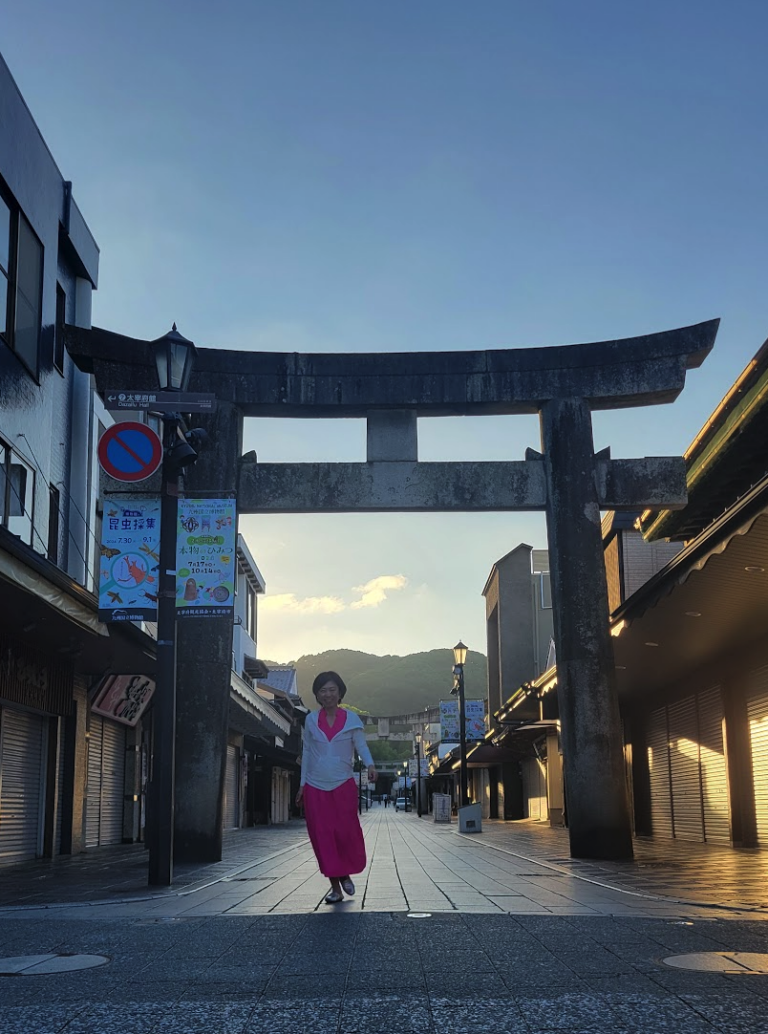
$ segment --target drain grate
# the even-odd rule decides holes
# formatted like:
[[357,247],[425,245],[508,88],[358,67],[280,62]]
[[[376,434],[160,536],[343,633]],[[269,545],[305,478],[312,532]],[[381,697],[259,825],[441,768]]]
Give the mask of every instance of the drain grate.
[[743,952],[702,952],[667,957],[663,960],[665,964],[675,968],[716,973],[739,974],[768,974],[768,954]]

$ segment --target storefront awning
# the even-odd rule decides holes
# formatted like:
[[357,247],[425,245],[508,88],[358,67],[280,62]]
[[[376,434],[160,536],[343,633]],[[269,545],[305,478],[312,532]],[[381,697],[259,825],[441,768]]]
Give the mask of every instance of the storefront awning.
[[[262,730],[269,735],[278,736],[289,736],[291,729],[291,723],[274,707],[254,689],[233,671],[231,675],[230,694],[230,701],[237,708],[257,721]],[[233,718],[238,728],[235,711]],[[249,732],[248,728],[240,730],[244,732]]]

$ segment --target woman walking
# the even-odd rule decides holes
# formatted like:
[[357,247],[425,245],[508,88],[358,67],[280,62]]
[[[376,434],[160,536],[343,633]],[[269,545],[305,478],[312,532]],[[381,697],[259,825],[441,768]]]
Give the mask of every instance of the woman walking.
[[321,672],[313,682],[312,691],[321,708],[309,714],[305,722],[300,786],[296,799],[297,806],[304,803],[308,832],[321,872],[330,879],[331,889],[324,900],[330,904],[341,902],[344,894],[353,895],[356,889],[350,875],[362,871],[366,864],[365,846],[358,816],[358,787],[353,775],[354,750],[368,767],[368,782],[376,781],[376,770],[363,731],[363,725],[358,715],[339,706],[347,691],[344,681],[336,672]]

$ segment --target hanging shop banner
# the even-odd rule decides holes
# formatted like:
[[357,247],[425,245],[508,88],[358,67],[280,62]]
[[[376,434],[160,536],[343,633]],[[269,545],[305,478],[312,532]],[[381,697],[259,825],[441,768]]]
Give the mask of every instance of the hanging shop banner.
[[155,681],[143,675],[111,675],[105,677],[97,690],[91,706],[92,711],[126,725],[135,726],[149,703],[155,690]]
[[442,700],[439,702],[440,716],[440,736],[441,742],[457,743],[460,741],[459,712],[458,699],[454,698],[450,700]]
[[152,497],[130,497],[104,498],[100,553],[99,586],[99,619],[103,622],[156,620],[157,595],[159,567],[160,499]]
[[467,699],[465,702],[465,724],[466,738],[467,742],[483,740],[486,734],[485,711],[485,703],[484,699]]
[[227,616],[233,612],[236,576],[236,503],[234,499],[180,499],[177,535],[177,583],[176,600],[178,617],[198,617]]
[[[442,743],[460,743],[459,705],[458,698],[440,701],[440,734]],[[485,716],[485,701],[481,699],[465,699],[465,738],[467,742],[482,740],[486,733]]]

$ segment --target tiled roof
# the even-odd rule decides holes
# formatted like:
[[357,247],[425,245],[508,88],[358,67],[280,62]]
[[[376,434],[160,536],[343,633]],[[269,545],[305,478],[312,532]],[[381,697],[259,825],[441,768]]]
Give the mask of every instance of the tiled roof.
[[266,687],[292,695],[297,695],[296,669],[291,667],[286,668],[270,668],[266,678],[259,678],[258,682]]

